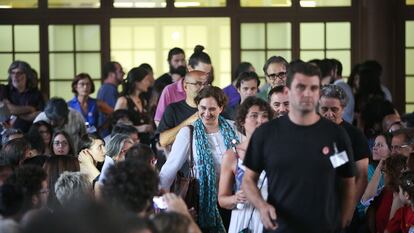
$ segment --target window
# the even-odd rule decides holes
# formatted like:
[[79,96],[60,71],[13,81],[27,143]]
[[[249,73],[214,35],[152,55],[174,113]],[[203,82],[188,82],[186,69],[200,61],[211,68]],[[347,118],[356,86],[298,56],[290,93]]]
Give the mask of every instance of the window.
[[347,7],[351,6],[351,0],[300,0],[300,6],[303,7]]
[[[2,83],[7,81],[8,75],[8,68],[11,63],[16,60],[20,60],[28,62],[32,68],[39,72],[40,65],[39,50],[39,25],[0,25],[0,75]],[[27,40],[28,37],[31,40]]]
[[226,5],[226,0],[175,0],[174,2],[174,6],[177,7],[225,7]]
[[351,24],[348,22],[318,22],[316,23],[300,23],[300,58],[305,61],[308,61],[312,59],[334,58],[339,60],[343,66],[343,75],[346,76],[350,74],[351,68]]
[[166,0],[114,0],[113,5],[116,8],[165,8],[166,6]]
[[191,55],[195,46],[199,44],[205,46],[205,51],[210,55],[214,69],[215,79],[214,84],[223,87],[230,83],[231,63],[230,48],[230,20],[227,18],[166,18],[138,19],[111,19],[111,59],[120,62],[126,71],[143,63],[149,63],[152,67],[155,73],[156,78],[169,70],[168,64],[166,60],[168,52],[172,47],[179,47],[185,50],[187,60]]
[[290,61],[292,56],[291,53],[291,24],[286,22],[279,23],[241,23],[241,61],[250,62],[255,67],[256,71],[260,76],[264,76],[262,68],[267,59],[272,56],[281,56]]
[[240,0],[240,5],[243,7],[291,7],[292,3],[291,4],[291,0]]
[[48,0],[48,7],[51,8],[99,8],[100,6],[100,0]]
[[38,6],[38,0],[0,0],[0,8],[37,8]]
[[405,89],[406,97],[405,95],[406,107],[406,112],[414,112],[414,93],[413,89],[414,85],[414,68],[412,64],[414,64],[414,21],[406,21],[405,26]]
[[414,5],[414,0],[406,0],[406,5]]
[[100,85],[101,63],[101,57],[100,52],[101,48],[100,43],[100,29],[99,25],[49,25],[49,60],[50,82],[50,96],[59,96],[67,100],[72,98],[73,94],[71,92],[71,83],[76,74],[83,73],[88,73],[94,81],[96,91]]

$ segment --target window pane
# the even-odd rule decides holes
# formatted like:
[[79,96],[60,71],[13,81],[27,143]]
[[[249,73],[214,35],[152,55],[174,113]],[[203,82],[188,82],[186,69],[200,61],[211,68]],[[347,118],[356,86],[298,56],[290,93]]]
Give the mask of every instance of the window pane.
[[408,47],[414,47],[414,21],[406,21],[406,27],[405,29],[406,37],[405,39],[407,48]]
[[49,86],[50,84],[50,97],[60,97],[66,100],[67,101],[73,98],[74,95],[71,91],[71,82],[73,81],[50,81]]
[[32,54],[34,53],[16,53],[15,56],[15,60],[21,60],[26,62],[30,64],[30,66],[38,72],[40,71],[40,62],[39,55],[38,53]]
[[111,25],[111,49],[117,49],[115,50],[122,49],[129,49],[133,47],[133,41],[132,43],[133,35],[133,28],[131,27],[126,27],[114,25]]
[[8,76],[8,69],[13,60],[12,54],[0,54],[0,79],[3,80],[7,80]]
[[406,104],[406,113],[410,113],[414,112],[414,104]]
[[95,91],[95,92],[89,95],[93,98],[96,98],[98,91],[101,86],[101,82],[100,80],[96,80],[96,82],[94,79],[93,83],[94,81]]
[[289,23],[268,23],[267,26],[267,46],[269,49],[274,48],[272,49],[279,48],[277,49],[286,48],[291,48],[291,24]]
[[226,0],[175,0],[174,5],[176,7],[225,7],[226,5]]
[[74,75],[74,57],[72,53],[67,53],[69,54],[49,54],[50,66],[49,68],[50,72],[50,79],[73,79]]
[[291,4],[291,0],[240,0],[240,3],[242,7],[289,7],[293,4]]
[[351,6],[351,0],[301,0],[300,3],[301,7],[332,7],[347,6]]
[[115,61],[119,62],[122,66],[125,73],[127,73],[133,66],[133,64],[134,58],[132,50],[131,51],[127,51],[111,50],[111,61]]
[[162,8],[166,7],[166,0],[114,0],[113,6],[116,8]]
[[15,46],[15,51],[23,51],[27,52],[31,51],[35,52],[39,51],[39,26],[37,25],[16,25],[14,30],[15,36],[14,34]]
[[301,23],[300,26],[300,48],[303,49],[323,49],[324,47],[324,24],[322,23]]
[[83,73],[83,72],[87,73],[94,79],[99,79],[101,75],[101,58],[99,53],[77,53],[76,56],[76,70],[75,74]]
[[230,25],[221,25],[219,30],[220,32],[219,39],[220,37],[220,47],[223,48],[229,48],[231,47],[230,42]]
[[79,51],[83,51],[100,50],[100,29],[99,25],[78,25],[75,27],[76,31],[76,50]]
[[72,51],[74,50],[73,45],[73,26],[71,25],[50,25],[48,29],[49,39],[49,51]]
[[[286,59],[287,62],[288,60],[288,62],[292,60],[291,53],[291,51],[289,50],[271,50],[267,52],[266,57],[268,58],[272,56],[280,56]],[[260,69],[262,68],[260,67],[259,67]]]
[[255,52],[249,51],[243,51],[245,52],[241,52],[241,59],[242,61],[249,62],[255,67],[256,71],[259,76],[264,76],[264,74],[262,70],[262,68],[266,60],[265,53],[264,51],[259,51]]
[[0,51],[12,52],[12,26],[10,25],[0,25]]
[[154,66],[156,63],[156,56],[154,50],[139,50],[134,52],[133,60],[134,62],[134,66],[138,66],[143,63],[147,63],[151,65],[153,68],[154,70]]
[[151,49],[155,48],[155,44],[156,38],[155,31],[153,27],[139,26],[133,28],[133,37],[134,43],[133,41],[134,48],[139,49]]
[[406,0],[406,5],[414,5],[414,0]]
[[230,49],[221,49],[218,63],[219,65],[218,69],[222,71],[222,73],[215,72],[215,76],[214,85],[224,87],[230,84],[231,82],[231,75],[230,77],[231,71],[231,54]]
[[413,89],[414,85],[414,77],[406,77],[406,81],[405,85],[406,89],[406,100],[404,101],[409,102],[413,102],[414,104],[414,93]]
[[241,49],[264,49],[265,47],[265,24],[263,23],[242,23],[241,26]]
[[405,67],[406,71],[405,73],[410,75],[414,75],[414,65],[413,67],[414,61],[414,49],[406,49],[406,54]]
[[340,51],[328,50],[326,53],[326,57],[329,58],[334,58],[340,61],[343,67],[342,75],[344,76],[348,76],[350,74],[351,70],[351,52],[349,51]]
[[208,44],[207,31],[208,26],[187,26],[186,29],[185,48],[194,48],[197,44],[202,45],[206,48],[210,47],[209,46]]
[[351,48],[350,35],[351,26],[349,22],[340,22],[338,23],[326,23],[327,41],[327,49]]
[[48,7],[51,8],[99,8],[100,6],[100,0],[48,0]]
[[324,59],[324,51],[301,51],[300,54],[300,59],[304,61],[308,61],[314,59]]
[[184,47],[184,27],[180,26],[163,26],[162,29],[163,47],[166,48],[180,47]]
[[0,0],[0,8],[37,8],[38,6],[38,0]]

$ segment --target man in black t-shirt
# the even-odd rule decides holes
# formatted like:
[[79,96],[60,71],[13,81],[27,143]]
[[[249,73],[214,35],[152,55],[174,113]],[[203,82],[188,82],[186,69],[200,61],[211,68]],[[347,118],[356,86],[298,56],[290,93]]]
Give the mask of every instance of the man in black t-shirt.
[[[340,87],[336,85],[331,84],[324,86],[321,90],[321,96],[319,102],[319,112],[322,116],[343,127],[351,139],[352,149],[357,170],[356,181],[356,196],[355,203],[358,203],[362,196],[366,188],[368,181],[367,179],[368,175],[368,165],[369,161],[368,158],[371,153],[369,147],[368,142],[362,131],[342,119],[348,99],[344,90]],[[348,232],[354,232],[354,229],[348,229]],[[352,225],[356,227],[353,223]]]
[[174,73],[174,70],[178,70],[180,66],[186,68],[185,51],[180,48],[174,47],[176,48],[173,48],[169,51],[167,60],[169,65],[169,72],[162,75],[158,78],[155,81],[154,85],[154,89],[157,93],[161,94],[163,89],[168,85],[171,84],[176,81],[172,77],[172,73]]
[[200,90],[204,87],[206,82],[208,82],[208,75],[201,71],[191,71],[186,74],[185,79],[183,83],[184,89],[186,93],[186,98],[185,100],[170,104],[166,108],[159,125],[156,131],[160,132],[160,145],[164,147],[171,145],[174,141],[177,134],[182,127],[192,124],[198,117],[197,112],[197,107],[194,101],[195,96],[197,95]]
[[[325,233],[338,232],[350,222],[355,204],[355,167],[349,138],[344,130],[335,124],[319,116],[316,112],[316,107],[320,92],[320,70],[309,63],[299,61],[290,64],[288,70],[287,84],[290,106],[289,114],[264,124],[255,131],[250,141],[244,162],[246,169],[242,186],[249,201],[259,210],[266,232],[278,232],[289,233],[304,232]],[[257,186],[257,182],[260,174],[265,169],[268,180],[268,198],[267,203],[262,197]]]

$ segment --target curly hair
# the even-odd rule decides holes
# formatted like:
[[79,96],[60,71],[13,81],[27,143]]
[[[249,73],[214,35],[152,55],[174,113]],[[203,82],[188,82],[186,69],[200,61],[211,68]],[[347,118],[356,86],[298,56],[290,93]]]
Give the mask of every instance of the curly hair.
[[269,104],[265,101],[263,99],[251,96],[251,97],[246,98],[246,99],[239,107],[236,115],[235,122],[238,131],[243,133],[244,135],[245,133],[244,125],[246,117],[251,107],[256,106],[258,106],[261,111],[266,111],[270,119],[274,118],[273,117],[273,112]]
[[211,86],[207,86],[200,90],[200,91],[194,99],[194,100],[196,104],[198,106],[202,99],[211,97],[215,99],[219,107],[225,107],[227,103],[227,97],[224,93],[219,87]]
[[152,198],[157,194],[158,190],[159,179],[158,175],[154,169],[152,169],[150,165],[141,161],[133,160],[127,160],[118,163],[108,170],[106,181],[102,191],[104,199],[106,200],[114,206],[119,206],[134,213],[140,213],[146,210],[152,202]]
[[389,188],[395,192],[398,192],[399,188],[399,178],[402,173],[407,167],[407,159],[408,158],[403,155],[399,154],[388,157],[384,162],[383,169],[385,173],[387,173],[389,180],[388,184],[386,184]]

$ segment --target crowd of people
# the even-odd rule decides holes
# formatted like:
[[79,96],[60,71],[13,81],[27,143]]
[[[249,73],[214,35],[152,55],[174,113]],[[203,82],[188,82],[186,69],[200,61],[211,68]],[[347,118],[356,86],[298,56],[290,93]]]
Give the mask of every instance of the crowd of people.
[[393,105],[390,91],[381,83],[382,67],[377,61],[369,60],[355,66],[346,81],[342,74],[342,64],[336,59],[286,61],[283,57],[273,56],[264,62],[265,83],[261,85],[260,77],[250,62],[242,62],[236,67],[230,84],[222,89],[214,85],[214,62],[199,44],[188,60],[182,48],[172,48],[168,54],[169,71],[156,79],[150,65],[144,63],[129,70],[126,76],[120,63],[113,61],[105,64],[102,71],[102,84],[94,98],[95,87],[90,74],[80,73],[73,78],[71,89],[75,96],[67,101],[58,96],[46,99],[38,87],[38,78],[28,62],[14,61],[8,69],[8,84],[0,86],[1,151],[0,156],[0,233],[60,232],[180,233],[297,232],[325,233],[344,232],[369,233],[414,232],[414,133],[413,114],[400,115]]

